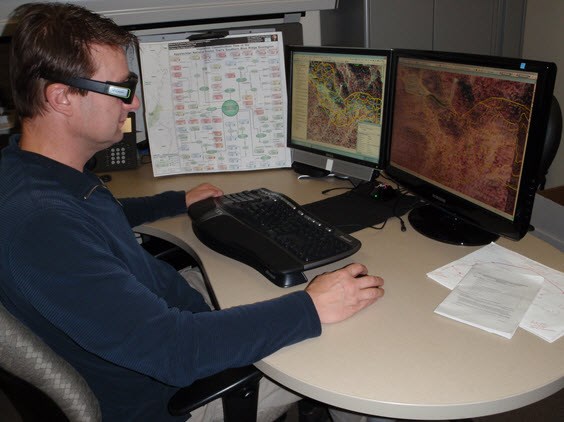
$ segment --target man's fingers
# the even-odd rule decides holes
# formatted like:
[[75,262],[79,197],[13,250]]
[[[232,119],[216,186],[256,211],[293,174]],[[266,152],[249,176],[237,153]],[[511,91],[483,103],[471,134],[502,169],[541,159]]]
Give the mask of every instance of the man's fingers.
[[368,302],[367,305],[375,301],[384,295],[385,292],[383,288],[375,287],[371,287],[369,288],[365,288],[360,290],[356,296],[356,300],[360,302]]
[[358,287],[361,289],[363,289],[382,286],[384,284],[384,280],[380,277],[376,276],[366,275],[365,276],[361,276],[356,278],[356,282]]
[[359,263],[353,263],[348,265],[343,269],[346,271],[353,277],[360,277],[366,274],[367,274],[367,268],[363,265]]

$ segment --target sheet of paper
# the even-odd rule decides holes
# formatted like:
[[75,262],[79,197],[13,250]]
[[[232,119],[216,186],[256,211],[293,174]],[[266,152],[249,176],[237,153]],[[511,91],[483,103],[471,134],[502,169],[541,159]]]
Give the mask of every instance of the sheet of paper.
[[161,176],[184,173],[235,171],[288,167],[292,164],[290,150],[286,145],[287,129],[287,97],[282,32],[231,35],[223,38],[192,41],[187,40],[143,42],[140,46],[140,59],[146,122],[154,176]]
[[536,335],[549,342],[553,342],[564,336],[564,273],[553,269],[500,246],[495,243],[491,243],[478,250],[427,274],[428,277],[452,290],[462,279],[475,264],[486,263],[497,263],[512,266],[518,271],[527,270],[544,278],[544,282],[538,294],[520,323],[520,327]]
[[475,264],[468,272],[443,302],[436,308],[435,313],[510,339],[514,334],[519,325],[521,320],[539,291],[544,280],[543,277],[529,273],[515,271],[514,267],[501,264]]

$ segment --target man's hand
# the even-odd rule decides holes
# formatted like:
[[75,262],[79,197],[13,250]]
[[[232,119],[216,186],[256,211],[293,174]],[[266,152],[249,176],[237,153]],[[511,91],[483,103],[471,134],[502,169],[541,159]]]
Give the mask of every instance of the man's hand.
[[197,186],[186,193],[186,206],[188,207],[194,203],[207,198],[212,197],[218,197],[223,195],[223,191],[215,186],[208,183],[204,183]]
[[367,275],[367,270],[364,265],[355,263],[336,271],[319,275],[312,280],[305,290],[311,296],[319,316],[321,323],[332,323],[344,320],[373,303],[385,293],[381,286],[385,283],[381,277]]

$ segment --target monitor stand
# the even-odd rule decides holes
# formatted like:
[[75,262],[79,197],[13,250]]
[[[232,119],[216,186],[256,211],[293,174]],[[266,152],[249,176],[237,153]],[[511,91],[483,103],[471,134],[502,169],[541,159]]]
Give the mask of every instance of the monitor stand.
[[414,229],[425,236],[438,241],[451,244],[469,246],[476,246],[485,245],[497,240],[499,236],[468,223],[440,208],[430,205],[426,205],[413,209],[408,216],[409,221]]

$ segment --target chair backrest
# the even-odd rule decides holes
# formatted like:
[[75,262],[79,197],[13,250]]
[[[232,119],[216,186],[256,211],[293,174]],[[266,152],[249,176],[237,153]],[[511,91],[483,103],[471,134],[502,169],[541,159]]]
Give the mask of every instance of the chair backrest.
[[[0,372],[0,387],[10,399],[24,420],[34,420],[33,416],[29,415],[32,409],[39,409],[41,418],[35,420],[62,420],[66,419],[72,422],[94,422],[102,420],[100,408],[96,398],[86,382],[78,372],[67,362],[58,355],[37,336],[22,323],[6,310],[4,306],[0,305]],[[51,417],[42,412],[50,412]]]
[[539,189],[542,190],[545,188],[546,178],[552,163],[558,151],[562,136],[563,119],[560,105],[556,97],[553,96],[549,113],[547,129],[541,159],[539,175]]

